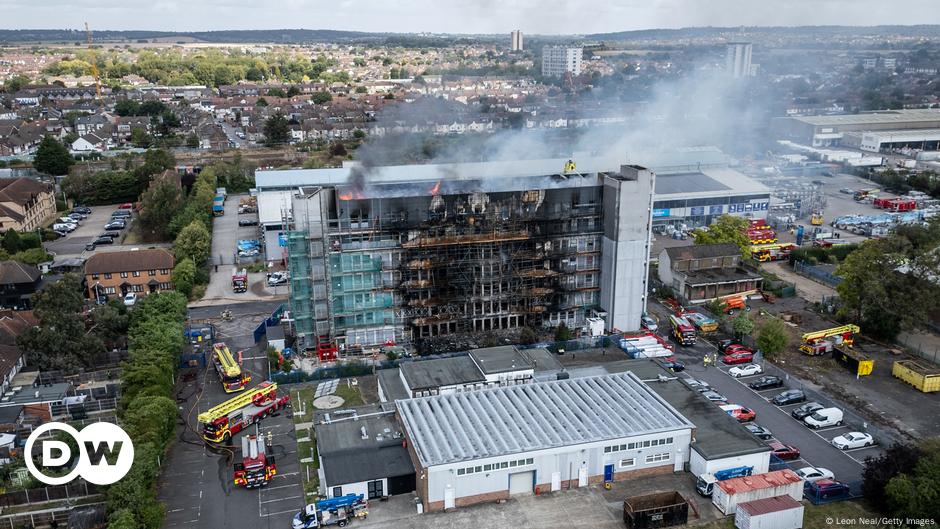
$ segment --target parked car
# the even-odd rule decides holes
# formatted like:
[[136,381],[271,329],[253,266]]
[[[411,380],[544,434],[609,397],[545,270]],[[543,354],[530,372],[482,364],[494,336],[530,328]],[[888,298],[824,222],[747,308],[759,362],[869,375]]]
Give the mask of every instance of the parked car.
[[130,210],[117,210],[111,213],[111,215],[112,219],[117,218],[129,218],[133,215],[132,214]]
[[88,216],[77,212],[73,212],[68,215],[68,218],[70,218],[76,221],[80,221],[86,219],[87,217]]
[[79,223],[77,220],[72,218],[68,216],[62,216],[57,219],[56,222],[66,224],[73,224],[78,225]]
[[731,345],[741,345],[737,340],[731,339],[723,339],[719,340],[717,344],[719,349],[723,352]]
[[279,272],[275,272],[267,274],[267,284],[270,286],[274,286],[288,283],[288,276],[287,272],[277,271]]
[[260,250],[257,248],[247,248],[249,249],[238,250],[238,257],[252,257],[256,256],[260,254]]
[[130,307],[135,305],[138,299],[136,293],[130,292],[124,296],[123,301],[124,305]]
[[133,209],[133,203],[124,203],[119,206],[119,209],[124,210],[129,210]]
[[103,233],[99,236],[105,237],[109,237],[113,239],[121,238],[120,237],[120,232],[112,231],[107,231]]
[[105,230],[111,230],[115,229],[120,230],[124,229],[126,227],[126,223],[122,220],[112,220],[105,225]]
[[734,418],[740,422],[748,422],[756,419],[756,412],[748,408],[734,404],[729,404],[725,405],[721,405],[720,408]]
[[685,367],[683,363],[678,361],[673,357],[667,357],[663,362],[663,367],[669,369],[675,373],[683,371]]
[[850,188],[841,188],[840,191],[840,193],[853,195],[854,194],[854,190]]
[[761,374],[763,371],[762,367],[758,364],[748,364],[731,368],[728,372],[732,377],[737,378],[754,375]]
[[702,392],[702,395],[709,400],[715,402],[727,402],[727,398],[719,393],[715,391],[709,389],[709,390]]
[[798,407],[791,411],[791,416],[799,420],[803,420],[808,416],[819,410],[824,408],[824,406],[818,402],[812,401],[814,402],[808,402]]
[[63,229],[61,230],[57,229],[53,229],[53,232],[60,237],[64,237],[68,235],[68,231]]
[[239,219],[238,224],[240,226],[254,226],[258,225],[258,220],[253,218],[241,218],[243,219]]
[[90,242],[85,245],[85,250],[88,251],[94,251],[96,248],[96,243],[94,242]]
[[762,440],[768,440],[774,437],[772,432],[768,429],[758,425],[754,423],[748,423],[743,425],[751,434]]
[[788,445],[778,442],[772,442],[768,444],[772,448],[771,453],[782,460],[792,460],[800,458],[800,450],[792,445]]
[[869,434],[860,432],[850,432],[833,438],[831,442],[833,446],[842,450],[846,450],[871,446],[875,444],[873,437]]
[[753,353],[753,349],[740,344],[729,344],[724,350],[724,354],[747,353]]
[[75,205],[73,208],[73,212],[77,212],[85,215],[89,215],[93,212],[92,211],[89,207],[79,205]]
[[706,382],[692,378],[686,378],[685,381],[688,386],[692,389],[701,393],[710,390],[710,385]]
[[658,326],[657,322],[653,318],[649,316],[644,314],[641,318],[641,326],[646,329],[652,332],[656,332],[658,330]]
[[806,397],[802,390],[795,389],[791,389],[775,395],[771,400],[772,403],[779,406],[793,404],[805,401]]
[[107,236],[99,236],[98,238],[94,240],[95,245],[109,244],[113,244],[113,241],[114,242],[112,238]]
[[62,232],[69,233],[77,229],[77,225],[70,223],[60,223],[56,222],[52,227],[54,231],[58,232]]
[[807,482],[815,482],[824,479],[833,479],[834,475],[830,470],[820,467],[804,467],[795,471],[797,475]]
[[727,354],[722,358],[722,362],[729,365],[751,363],[753,360],[753,354],[749,352],[736,352],[738,353]]
[[804,495],[811,496],[821,499],[836,498],[850,495],[850,487],[847,485],[832,479],[821,479],[816,481],[804,483]]
[[783,386],[783,380],[779,377],[771,375],[766,375],[748,384],[748,387],[755,390],[760,391],[768,389],[777,388]]
[[834,407],[820,409],[805,418],[804,423],[811,428],[816,429],[833,426],[840,426],[843,421],[843,411]]

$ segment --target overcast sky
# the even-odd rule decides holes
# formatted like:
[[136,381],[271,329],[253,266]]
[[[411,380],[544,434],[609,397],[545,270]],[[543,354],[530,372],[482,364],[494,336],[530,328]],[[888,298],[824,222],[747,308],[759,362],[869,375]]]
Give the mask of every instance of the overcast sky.
[[86,20],[95,29],[138,29],[192,31],[198,30],[295,28],[403,32],[504,33],[516,28],[531,34],[577,34],[641,29],[698,26],[775,25],[823,25],[940,24],[940,0],[592,0],[218,0],[0,0],[0,29],[43,29],[80,28]]

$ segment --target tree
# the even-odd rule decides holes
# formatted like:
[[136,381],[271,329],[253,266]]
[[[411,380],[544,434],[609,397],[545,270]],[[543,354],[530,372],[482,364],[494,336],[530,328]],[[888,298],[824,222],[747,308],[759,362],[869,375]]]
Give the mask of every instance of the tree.
[[334,142],[330,145],[330,152],[331,156],[340,156],[344,157],[348,154],[347,150],[342,142],[338,141]]
[[182,259],[175,266],[172,273],[172,281],[174,289],[188,298],[191,298],[196,276],[196,268],[191,259]]
[[6,93],[13,94],[19,91],[22,87],[27,85],[31,82],[29,77],[18,75],[12,78],[5,81],[3,85],[3,88]]
[[536,343],[537,339],[537,335],[535,331],[530,327],[526,326],[521,329],[519,337],[519,341],[521,344],[528,345]]
[[31,363],[43,370],[57,369],[68,371],[87,364],[92,355],[104,350],[103,344],[98,337],[87,332],[82,312],[84,301],[81,283],[78,277],[73,274],[67,274],[59,281],[46,286],[33,296],[34,312],[39,319],[39,325],[28,329],[17,337],[17,344],[27,353]]
[[790,345],[790,335],[783,321],[774,317],[769,317],[760,328],[756,339],[756,343],[759,349],[769,356],[772,356],[785,350]]
[[64,175],[68,174],[69,167],[76,162],[64,145],[50,136],[45,136],[37,149],[33,162],[33,166],[37,171],[54,176]]
[[265,143],[268,146],[282,145],[288,143],[290,139],[290,131],[288,121],[283,114],[278,112],[266,120],[264,125]]
[[705,229],[699,229],[694,231],[694,240],[695,244],[709,244],[732,243],[736,244],[740,249],[742,254],[745,258],[750,257],[750,253],[749,249],[751,244],[746,232],[749,224],[746,218],[726,214],[721,216]]
[[747,311],[741,310],[738,315],[731,319],[731,326],[735,335],[741,337],[750,335],[754,329],[754,322],[751,320]]
[[330,92],[324,91],[319,91],[312,94],[311,100],[314,104],[321,105],[326,103],[332,101],[332,96]]
[[14,254],[18,252],[22,249],[22,241],[17,231],[11,228],[4,234],[2,242],[2,247],[7,253]]
[[140,104],[134,100],[126,99],[121,99],[115,105],[115,112],[120,116],[133,116],[140,115]]
[[138,148],[149,148],[153,142],[153,138],[144,128],[133,128],[131,132],[131,143]]
[[362,139],[366,137],[366,132],[360,129],[355,129],[353,133],[354,138],[358,139]]
[[286,96],[289,97],[293,97],[299,95],[301,92],[299,88],[295,85],[290,85],[287,91],[286,92]]
[[263,97],[259,97],[256,103],[256,106],[261,107],[266,107],[269,105],[268,104],[267,100]]
[[913,468],[909,468],[891,479],[885,489],[888,503],[889,513],[899,517],[940,520],[940,479],[936,479],[940,474],[940,445],[935,439],[922,444],[921,449],[923,453]]
[[186,139],[186,146],[190,148],[198,148],[200,145],[200,141],[198,137],[195,133],[190,133]]
[[204,224],[198,221],[193,222],[181,230],[174,243],[174,252],[176,260],[193,259],[198,266],[205,263],[209,257],[211,250],[211,234]]
[[161,240],[166,237],[168,227],[170,222],[182,204],[182,198],[180,190],[176,187],[175,183],[168,178],[158,178],[141,196],[140,220],[142,227]]
[[287,96],[284,90],[278,87],[273,87],[268,90],[266,95],[273,97],[277,97],[282,98]]
[[863,482],[862,491],[867,502],[879,512],[887,514],[889,510],[889,501],[885,490],[888,484],[895,476],[914,469],[922,454],[921,450],[917,446],[895,443],[879,456],[866,458],[863,473]]
[[554,337],[556,342],[562,342],[570,340],[574,337],[571,331],[564,322],[561,322],[556,328]]

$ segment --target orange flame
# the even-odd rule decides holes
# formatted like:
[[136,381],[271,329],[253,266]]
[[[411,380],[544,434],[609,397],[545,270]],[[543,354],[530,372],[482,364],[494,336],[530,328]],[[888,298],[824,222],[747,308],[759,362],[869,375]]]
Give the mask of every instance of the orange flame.
[[435,196],[440,194],[441,181],[439,181],[431,188],[430,193],[431,195],[435,195]]

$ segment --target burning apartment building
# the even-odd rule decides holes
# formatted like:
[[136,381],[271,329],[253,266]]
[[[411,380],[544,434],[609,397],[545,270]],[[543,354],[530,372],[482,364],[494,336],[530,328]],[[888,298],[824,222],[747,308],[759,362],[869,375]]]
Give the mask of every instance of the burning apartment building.
[[335,169],[262,171],[256,175],[259,185],[290,192],[290,212],[283,215],[287,230],[284,236],[290,276],[290,302],[298,335],[327,358],[336,352],[351,354],[385,344],[408,342],[464,333],[477,333],[530,326],[584,328],[589,318],[601,318],[608,330],[637,330],[645,308],[654,174],[647,169],[599,159],[547,160],[365,167],[354,163]]

